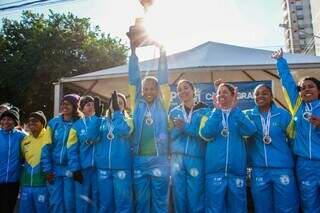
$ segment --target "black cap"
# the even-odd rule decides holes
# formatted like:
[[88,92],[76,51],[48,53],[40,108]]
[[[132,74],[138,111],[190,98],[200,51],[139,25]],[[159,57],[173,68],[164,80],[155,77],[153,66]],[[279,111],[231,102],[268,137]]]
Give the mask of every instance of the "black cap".
[[37,112],[32,112],[29,116],[30,119],[32,117],[38,119],[43,125],[45,128],[47,124],[47,120],[45,114],[41,111],[35,111]]
[[15,125],[18,125],[20,117],[19,114],[19,109],[17,107],[14,107],[10,108],[11,109],[5,111],[1,114],[0,119],[1,120],[5,117],[9,117],[11,118],[15,121]]
[[86,95],[87,96],[82,96],[80,99],[80,108],[82,111],[84,107],[87,103],[91,102],[94,102],[94,98],[92,96]]

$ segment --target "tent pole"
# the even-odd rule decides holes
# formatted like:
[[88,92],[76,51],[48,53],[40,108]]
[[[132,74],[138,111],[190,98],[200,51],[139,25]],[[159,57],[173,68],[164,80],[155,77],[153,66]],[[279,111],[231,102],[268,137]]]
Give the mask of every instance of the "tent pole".
[[214,72],[210,72],[210,75],[212,84],[214,84],[213,73]]
[[58,115],[59,114],[60,104],[61,97],[63,93],[63,84],[60,82],[55,82],[54,84],[53,82],[54,88],[54,116]]
[[283,108],[288,110],[288,109],[285,105],[280,102],[280,100],[275,97],[274,96],[274,100]]
[[278,75],[274,74],[268,70],[262,69],[263,72],[266,73],[279,80],[280,79]]
[[242,72],[252,81],[256,81],[251,75],[244,70],[240,71]]
[[184,73],[181,73],[172,84],[176,84],[181,78],[182,77],[184,76]]
[[84,95],[87,95],[90,91],[91,93],[91,91],[98,82],[98,80],[95,80],[91,85],[84,93]]

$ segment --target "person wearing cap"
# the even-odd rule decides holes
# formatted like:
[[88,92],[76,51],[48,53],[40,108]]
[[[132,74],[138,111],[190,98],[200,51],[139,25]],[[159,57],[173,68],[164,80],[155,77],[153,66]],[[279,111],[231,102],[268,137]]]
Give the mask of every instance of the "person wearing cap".
[[100,140],[95,143],[96,150],[95,161],[97,176],[97,180],[99,204],[98,212],[116,212],[129,213],[133,212],[132,195],[132,176],[131,165],[132,163],[130,151],[129,135],[133,128],[132,121],[125,110],[126,106],[126,101],[125,96],[114,91],[111,96],[111,100],[107,114],[107,117],[102,118],[100,131],[101,133]]
[[28,125],[30,129],[30,135],[26,136],[23,140],[21,144],[21,150],[22,158],[24,162],[22,170],[22,174],[20,184],[20,200],[19,211],[24,213],[27,209],[29,212],[48,212],[49,208],[49,196],[47,188],[47,179],[50,183],[52,175],[52,168],[50,154],[47,146],[51,143],[51,137],[49,133],[46,129],[47,121],[45,116],[42,111],[37,111],[30,114],[28,120]]
[[272,58],[277,60],[276,66],[283,89],[283,93],[288,105],[292,117],[289,134],[293,139],[293,151],[296,156],[296,163],[295,167],[298,186],[300,194],[300,198],[303,212],[320,212],[320,186],[319,182],[320,178],[320,100],[320,81],[313,77],[307,77],[303,79],[297,84],[292,75],[287,62],[283,57],[283,52],[281,48],[280,50],[273,53]]
[[60,115],[53,118],[48,122],[48,130],[51,136],[52,142],[50,146],[52,162],[54,177],[53,181],[48,186],[50,197],[49,204],[50,202],[50,211],[54,213],[61,212],[75,212],[75,199],[74,194],[75,188],[73,178],[73,174],[68,168],[67,145],[67,141],[70,130],[72,126],[76,121],[82,117],[82,114],[79,110],[79,104],[80,96],[73,94],[66,94],[62,99],[60,109]]
[[19,122],[19,112],[18,108],[14,107],[10,109],[3,112],[0,116],[0,120],[2,124],[2,128],[0,130],[0,212],[13,212],[16,202],[18,194],[19,189],[20,167],[20,145],[26,134],[16,129],[15,126],[17,126]]
[[95,128],[89,128],[96,122],[100,122],[100,118],[102,111],[101,102],[99,98],[94,98],[90,96],[82,96],[80,100],[80,109],[83,113],[84,117],[76,121],[73,125],[70,131],[67,144],[68,154],[68,165],[70,170],[73,174],[73,178],[76,182],[75,194],[76,198],[76,212],[96,212],[97,206],[97,187],[96,174],[94,162],[95,153],[94,138],[90,138],[89,131],[94,131],[93,135],[98,135],[99,127]]
[[[4,103],[0,105],[0,117],[2,113],[7,110],[10,109],[10,104],[8,103]],[[0,122],[0,129],[2,125],[1,122],[0,120]]]

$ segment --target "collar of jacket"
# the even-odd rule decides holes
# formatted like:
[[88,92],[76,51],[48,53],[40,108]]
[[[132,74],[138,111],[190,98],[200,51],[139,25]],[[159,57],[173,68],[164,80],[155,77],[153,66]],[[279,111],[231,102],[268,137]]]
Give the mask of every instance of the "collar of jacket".
[[[320,100],[319,99],[315,99],[317,100],[314,100],[310,102],[307,103],[310,103],[311,105],[313,110],[319,107],[320,107]],[[306,102],[303,102],[304,106],[306,103]]]
[[16,128],[11,129],[13,130],[7,131],[2,128],[0,130],[1,131],[5,134],[9,134],[7,135],[12,134],[13,134],[18,131]]
[[42,129],[37,138],[35,138],[32,134],[31,132],[30,135],[30,136],[35,139],[39,139],[40,138],[45,134],[46,130],[47,129],[43,128]]
[[[279,114],[279,107],[277,107],[273,102],[270,107],[271,107],[271,117],[273,117]],[[253,110],[253,111],[252,115],[255,116],[260,116],[260,111],[258,106],[255,106]]]
[[61,124],[68,125],[72,125],[74,121],[75,120],[66,121],[64,120],[62,115],[59,115],[58,119],[60,120],[58,120]]

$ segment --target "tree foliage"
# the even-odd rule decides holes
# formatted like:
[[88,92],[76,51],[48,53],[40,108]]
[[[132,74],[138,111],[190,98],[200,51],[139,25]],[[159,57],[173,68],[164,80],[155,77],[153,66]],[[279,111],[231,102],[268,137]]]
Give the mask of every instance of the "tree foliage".
[[79,18],[70,13],[66,14],[58,14],[51,11],[48,16],[42,14],[38,14],[28,11],[24,11],[20,20],[2,19],[3,24],[0,30],[0,103],[5,102],[9,102],[21,108],[23,111],[28,113],[32,111],[39,110],[45,111],[46,115],[52,115],[53,111],[53,85],[59,78],[82,74],[119,65],[126,63],[127,54],[128,48],[123,44],[121,40],[102,33],[98,26],[92,26],[89,18]]

